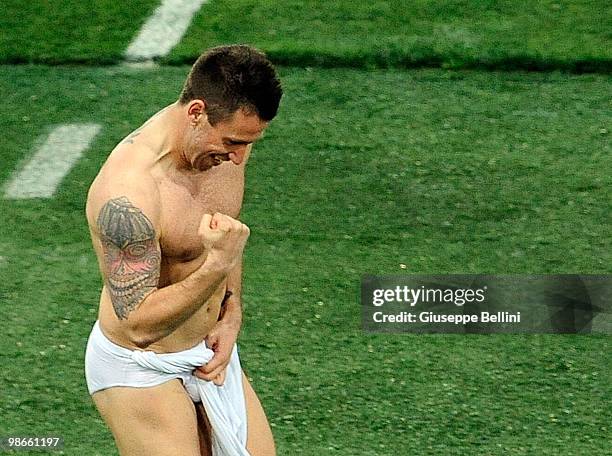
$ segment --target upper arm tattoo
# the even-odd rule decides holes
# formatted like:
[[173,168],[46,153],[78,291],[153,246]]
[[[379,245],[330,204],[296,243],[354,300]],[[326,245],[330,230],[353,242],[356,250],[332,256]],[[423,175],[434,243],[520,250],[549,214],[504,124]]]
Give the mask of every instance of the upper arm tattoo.
[[155,230],[152,223],[142,211],[131,203],[126,196],[110,200],[102,207],[97,220],[97,227],[100,233],[104,257],[105,279],[115,312],[120,319],[127,319],[129,313],[136,308],[143,299],[157,287],[160,275],[161,255],[157,244]]

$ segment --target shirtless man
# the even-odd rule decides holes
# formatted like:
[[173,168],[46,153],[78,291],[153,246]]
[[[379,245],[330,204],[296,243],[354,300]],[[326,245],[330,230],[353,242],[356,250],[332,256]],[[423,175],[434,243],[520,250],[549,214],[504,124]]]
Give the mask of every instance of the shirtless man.
[[[210,432],[201,402],[195,403],[186,392],[186,375],[159,374],[134,363],[131,356],[144,350],[162,354],[182,352],[205,342],[214,352],[213,360],[193,371],[197,377],[223,386],[238,358],[234,347],[241,323],[241,256],[250,230],[238,220],[243,197],[245,167],[253,143],[258,140],[278,109],[282,91],[274,69],[263,54],[247,46],[228,46],[211,49],[195,62],[178,101],[159,112],[114,148],[89,190],[86,214],[104,282],[97,323],[90,337],[86,355],[86,378],[94,403],[111,430],[122,456],[198,456],[211,453]],[[273,437],[262,406],[240,367],[238,387],[243,391],[246,410],[246,448],[252,456],[275,455]]]

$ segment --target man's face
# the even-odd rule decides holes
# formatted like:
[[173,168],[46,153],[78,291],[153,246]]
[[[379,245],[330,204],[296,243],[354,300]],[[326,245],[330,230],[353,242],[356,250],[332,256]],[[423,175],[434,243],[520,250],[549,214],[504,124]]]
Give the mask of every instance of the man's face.
[[186,153],[186,158],[194,170],[205,171],[229,161],[236,165],[242,164],[253,143],[261,137],[268,123],[263,121],[255,114],[249,114],[240,108],[229,119],[219,122],[214,126],[210,125],[205,116],[196,125],[192,125],[187,136]]

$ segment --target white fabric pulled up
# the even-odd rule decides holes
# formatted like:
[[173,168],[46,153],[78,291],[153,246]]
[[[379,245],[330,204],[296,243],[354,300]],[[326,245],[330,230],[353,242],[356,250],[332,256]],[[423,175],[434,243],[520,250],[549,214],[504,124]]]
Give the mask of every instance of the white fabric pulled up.
[[157,385],[174,378],[180,378],[193,401],[203,403],[212,428],[213,456],[249,456],[246,446],[247,434],[247,421],[241,368],[236,345],[233,349],[224,384],[219,386],[194,376],[193,370],[208,363],[215,353],[207,347],[204,341],[192,348],[181,352],[158,354],[151,351],[131,350],[117,345],[104,336],[97,321],[89,338],[86,355],[86,376],[90,394],[115,386],[147,387]]

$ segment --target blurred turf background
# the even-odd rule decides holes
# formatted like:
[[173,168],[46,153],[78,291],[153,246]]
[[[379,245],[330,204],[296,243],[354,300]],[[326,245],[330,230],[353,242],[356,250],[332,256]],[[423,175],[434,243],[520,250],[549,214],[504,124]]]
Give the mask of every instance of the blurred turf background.
[[197,55],[205,43],[222,43],[239,39],[260,46],[276,61],[283,64],[334,67],[340,66],[372,68],[434,66],[461,68],[535,69],[564,69],[574,71],[595,71],[610,72],[612,60],[612,4],[605,0],[540,1],[522,0],[418,0],[414,1],[396,0],[369,2],[334,0],[291,0],[285,1],[219,0],[201,9],[186,37],[168,58],[167,62],[187,62]]
[[46,64],[81,63],[96,65],[115,63],[119,61],[132,38],[159,3],[157,0],[132,0],[128,2],[119,2],[111,0],[82,1],[76,0],[63,1],[37,0],[1,0],[2,13],[0,17],[0,63],[42,63]]
[[[612,66],[612,4],[606,0],[419,0],[415,1],[395,0],[368,2],[337,0],[276,1],[246,0],[213,0],[203,6],[184,39],[163,62],[177,64],[192,62],[205,47],[232,42],[245,42],[264,49],[276,63],[301,66],[372,68],[438,66],[454,68],[559,70],[610,73]],[[110,0],[51,2],[47,0],[2,0],[3,13],[0,17],[0,63],[87,63],[95,65],[119,62],[130,40],[158,3],[153,0],[139,0],[131,2],[115,2]]]
[[[603,94],[611,92],[612,82],[608,76],[428,70],[411,71],[307,70],[282,68],[286,95],[280,113],[251,157],[243,219],[252,229],[245,264],[245,319],[241,341],[243,364],[269,415],[281,455],[529,455],[605,455],[609,453],[611,353],[610,336],[428,336],[364,334],[360,328],[359,281],[362,273],[608,272],[610,261],[610,106]],[[30,66],[0,66],[0,90],[5,94],[1,180],[5,181],[37,140],[54,122],[100,122],[104,129],[51,200],[0,201],[0,299],[2,315],[0,347],[0,434],[60,434],[66,439],[65,455],[116,455],[112,439],[87,396],[83,374],[83,354],[86,338],[96,317],[100,282],[83,215],[87,187],[116,141],[177,96],[188,67],[136,70],[124,67],[84,68]]]

